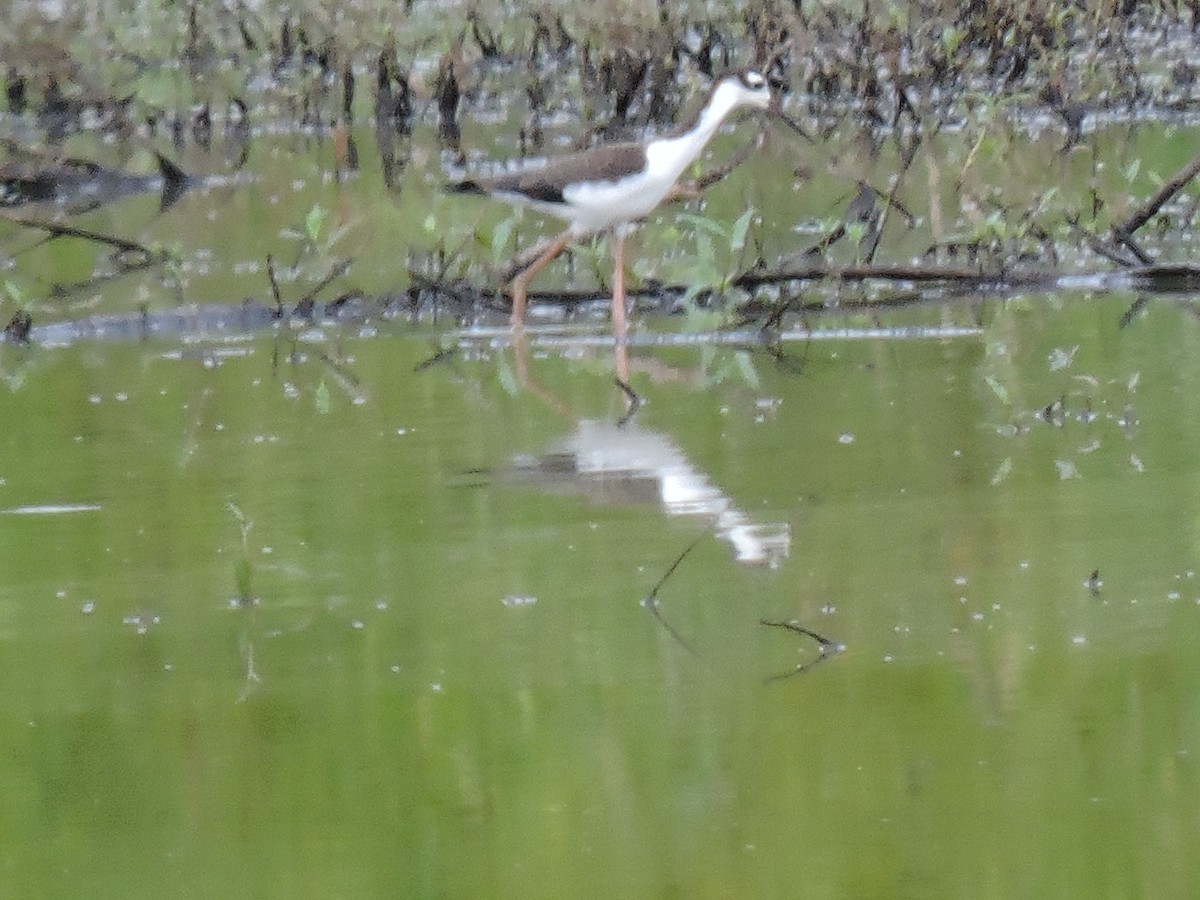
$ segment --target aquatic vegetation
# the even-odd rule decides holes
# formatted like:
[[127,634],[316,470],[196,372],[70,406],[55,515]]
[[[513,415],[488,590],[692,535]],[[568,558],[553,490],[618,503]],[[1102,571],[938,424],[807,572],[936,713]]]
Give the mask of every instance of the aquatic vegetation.
[[[73,299],[29,304],[30,316],[58,318],[93,306],[157,310],[190,302],[235,304],[240,297],[284,311],[278,278],[315,285],[290,306],[303,314],[319,309],[315,295],[338,278],[354,279],[331,303],[367,297],[371,310],[468,321],[504,309],[504,277],[517,232],[538,222],[483,213],[472,222],[433,194],[443,168],[477,156],[524,155],[644,134],[676,120],[686,96],[725,65],[758,60],[808,139],[770,134],[761,161],[721,147],[670,209],[638,238],[644,256],[636,268],[644,307],[686,310],[696,326],[814,307],[814,295],[834,296],[834,305],[877,301],[879,285],[912,279],[1010,284],[1075,272],[1185,264],[1200,214],[1188,153],[1199,83],[1190,57],[1196,13],[1190,5],[1097,4],[1044,0],[803,6],[762,0],[744,9],[686,2],[658,10],[608,2],[583,7],[479,2],[451,11],[418,1],[332,9],[315,2],[223,7],[104,3],[86,10],[23,4],[14,14],[20,29],[0,36],[6,104],[0,123],[12,165],[0,165],[6,205],[23,204],[32,213],[0,224],[4,236],[31,228],[95,243],[93,261],[75,252],[76,278],[63,278],[62,254],[43,248],[14,257],[17,281],[34,284],[23,268],[56,276],[29,294]],[[534,295],[569,314],[602,294],[608,276],[587,247],[576,251],[565,285]],[[122,217],[118,226],[36,221],[32,211],[50,196],[49,217],[77,216],[156,192],[180,222]],[[208,242],[233,233],[234,206],[254,241],[225,239],[244,278],[222,277]],[[144,151],[128,166],[94,160],[147,140],[171,145],[190,173],[160,154],[153,165]],[[29,181],[31,133],[74,149],[36,156]],[[910,288],[896,284],[894,303]]]

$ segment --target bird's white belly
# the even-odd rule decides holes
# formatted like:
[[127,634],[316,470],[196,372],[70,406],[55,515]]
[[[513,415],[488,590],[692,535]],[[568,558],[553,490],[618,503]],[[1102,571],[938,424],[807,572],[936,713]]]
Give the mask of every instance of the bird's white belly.
[[604,230],[617,224],[633,222],[645,217],[658,206],[672,187],[677,176],[674,172],[651,176],[644,172],[620,180],[592,182],[569,186],[562,193],[567,206],[558,208],[556,215],[569,221],[577,233],[589,233]]

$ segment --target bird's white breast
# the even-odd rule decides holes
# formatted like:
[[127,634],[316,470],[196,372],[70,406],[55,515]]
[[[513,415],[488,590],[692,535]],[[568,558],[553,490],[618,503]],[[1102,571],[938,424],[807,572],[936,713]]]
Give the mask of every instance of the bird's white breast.
[[650,164],[646,170],[614,180],[585,182],[567,187],[562,194],[569,208],[558,213],[569,218],[573,228],[580,233],[601,231],[618,224],[636,221],[645,217],[657,207],[672,187],[678,175],[654,163],[653,155],[648,152]]

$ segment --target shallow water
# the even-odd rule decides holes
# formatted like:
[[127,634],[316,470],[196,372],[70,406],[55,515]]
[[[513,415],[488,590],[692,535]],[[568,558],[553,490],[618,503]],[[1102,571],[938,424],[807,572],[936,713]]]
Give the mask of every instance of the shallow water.
[[[313,333],[186,348],[169,342],[1,350],[7,387],[0,401],[0,630],[11,675],[3,709],[4,881],[21,895],[172,893],[319,896],[792,896],[979,896],[1189,894],[1197,885],[1200,725],[1194,700],[1200,594],[1196,548],[1197,331],[1187,308],[1160,301],[1119,329],[1130,296],[985,303],[984,335],[943,341],[816,341],[784,366],[762,353],[726,348],[635,348],[630,381],[647,401],[624,430],[638,437],[621,475],[621,398],[604,351],[488,348],[413,372],[437,347],[438,335]],[[744,562],[712,510],[733,510],[774,541],[773,564]],[[794,619],[846,648],[800,674],[772,681],[819,656],[813,641],[759,621]],[[684,475],[700,479],[709,508],[666,503]],[[690,546],[657,593],[661,623],[642,602]]]
[[[1200,888],[1199,706],[1200,538],[1200,333],[1190,301],[1138,297],[1083,278],[1070,293],[973,297],[901,312],[812,316],[773,357],[751,332],[716,332],[716,316],[637,317],[628,381],[645,402],[630,419],[605,337],[592,325],[533,329],[524,349],[511,347],[501,314],[381,321],[139,336],[0,346],[0,636],[9,677],[0,710],[0,895],[15,896],[1027,897],[1194,896]],[[489,270],[546,229],[536,218],[440,193],[442,152],[426,126],[404,145],[391,189],[369,130],[359,131],[360,169],[339,179],[332,138],[266,128],[241,147],[192,148],[179,160],[189,172],[217,175],[161,211],[158,196],[127,197],[71,221],[173,250],[175,262],[117,276],[108,248],[3,227],[6,278],[30,298],[35,323],[270,297],[269,253],[288,309],[342,259],[354,265],[321,294],[403,292],[413,269],[494,288]],[[926,138],[897,198],[914,217],[890,216],[882,256],[905,264],[938,241],[997,239],[1031,207],[1048,223],[1105,200],[1082,224],[1101,234],[1195,152],[1194,132],[1172,123],[1089,122],[1086,142],[1066,153],[1052,123],[963,121]],[[746,245],[773,261],[809,246],[841,216],[861,177],[883,190],[898,166],[893,139],[871,146],[846,126],[814,148],[778,139],[681,217],[664,211],[634,238],[635,275],[672,284],[718,283],[750,262],[727,238],[748,206],[758,211]],[[1195,262],[1187,195],[1145,243],[1165,260]],[[608,261],[601,246],[581,248],[544,283],[603,290]],[[467,123],[465,146],[511,156],[511,129]],[[85,133],[65,149],[115,165],[112,148]],[[835,305],[862,292],[824,283],[811,291]],[[762,621],[791,621],[828,639],[825,655],[812,638]],[[1108,263],[1080,254],[1064,270],[1109,271]],[[854,247],[837,246],[831,264],[854,263]],[[152,169],[139,153],[121,167]],[[740,140],[723,134],[717,159]]]

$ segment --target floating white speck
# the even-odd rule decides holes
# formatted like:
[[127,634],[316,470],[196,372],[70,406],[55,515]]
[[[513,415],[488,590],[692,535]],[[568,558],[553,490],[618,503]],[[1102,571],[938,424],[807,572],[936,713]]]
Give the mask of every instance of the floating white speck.
[[97,504],[68,504],[53,504],[31,505],[16,507],[0,510],[0,514],[7,515],[54,515],[94,511],[100,510],[101,506]]
[[517,607],[530,606],[536,603],[536,597],[520,595],[509,595],[502,599],[503,605],[507,607]]
[[1086,643],[1087,639],[1085,635],[1081,634],[1077,634],[1072,637],[1071,640],[1074,645],[1082,645]]
[[357,630],[361,630],[365,627],[365,623],[361,619],[356,619],[351,622],[352,627]]
[[839,435],[838,442],[844,445],[852,444],[856,439],[854,434],[847,432]]
[[1073,478],[1080,477],[1078,470],[1074,463],[1069,460],[1056,459],[1054,462],[1060,480],[1067,480]]
[[1058,371],[1070,365],[1080,346],[1076,345],[1068,350],[1064,348],[1054,348],[1050,353],[1048,357],[1049,366],[1051,371]]
[[157,626],[161,621],[159,616],[155,614],[141,613],[136,613],[125,616],[122,621],[125,624],[134,626],[136,633],[140,635],[146,634],[152,626]]
[[95,603],[89,600],[84,602],[81,606],[81,612],[86,615],[89,615],[94,612],[95,608]]

